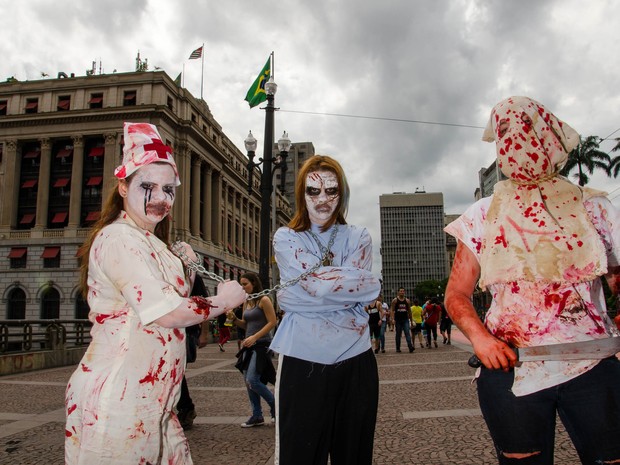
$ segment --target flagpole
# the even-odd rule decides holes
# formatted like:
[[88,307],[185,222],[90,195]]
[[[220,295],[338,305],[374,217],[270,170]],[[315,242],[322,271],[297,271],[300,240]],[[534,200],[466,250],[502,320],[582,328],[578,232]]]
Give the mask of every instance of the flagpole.
[[204,70],[204,53],[205,55],[204,46],[205,45],[203,42],[201,51],[202,49],[201,58],[202,64],[201,83],[201,100],[205,100],[203,98],[203,90]]
[[185,65],[183,62],[182,68],[181,83],[181,87],[184,87],[184,82],[185,74],[184,67],[185,69]]

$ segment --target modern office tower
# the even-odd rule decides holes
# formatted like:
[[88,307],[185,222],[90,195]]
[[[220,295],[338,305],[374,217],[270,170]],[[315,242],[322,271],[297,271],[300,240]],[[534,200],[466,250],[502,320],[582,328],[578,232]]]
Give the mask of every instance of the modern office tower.
[[[254,176],[252,193],[248,194],[247,157],[229,139],[211,113],[206,102],[193,96],[162,71],[150,72],[137,72],[76,76],[59,73],[57,78],[21,82],[13,79],[0,83],[0,257],[0,292],[5,303],[0,319],[84,318],[88,309],[78,292],[78,268],[77,251],[89,232],[89,228],[99,217],[103,201],[115,184],[113,172],[122,160],[123,121],[156,124],[165,143],[173,148],[182,184],[178,188],[173,213],[172,238],[186,241],[202,255],[207,270],[227,279],[236,279],[246,270],[256,271],[258,267],[260,208],[259,176]],[[290,216],[288,200],[276,193],[276,226],[288,223]],[[213,292],[217,281],[207,278],[208,289]]]
[[[446,249],[448,264],[448,273],[452,268],[455,256],[457,244],[457,239],[453,236],[444,232],[446,240]],[[460,214],[450,214],[444,216],[444,226],[446,226],[460,217]]]
[[418,192],[414,193],[401,193],[385,194],[380,196],[381,255],[382,261],[383,291],[387,302],[396,295],[398,287],[405,287],[408,296],[412,296],[415,285],[421,281],[445,279],[448,275],[445,235],[443,231],[444,223],[444,214],[443,193],[436,193]]
[[[283,194],[289,201],[292,212],[294,212],[296,207],[295,198],[295,185],[298,173],[300,168],[307,159],[315,155],[315,149],[312,142],[295,142],[290,149],[287,160],[287,167],[285,188]],[[275,176],[275,183],[280,189],[281,173],[279,170]],[[277,152],[277,144],[274,145],[275,155]]]
[[479,171],[479,193],[475,194],[475,199],[478,200],[481,198],[487,197],[493,194],[494,185],[498,182],[507,179],[505,175],[502,173],[495,160],[486,168],[481,168]]

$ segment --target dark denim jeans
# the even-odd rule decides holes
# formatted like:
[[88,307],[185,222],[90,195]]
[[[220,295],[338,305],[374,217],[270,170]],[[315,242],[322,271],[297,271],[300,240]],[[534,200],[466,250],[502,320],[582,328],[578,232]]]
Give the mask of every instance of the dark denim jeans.
[[261,374],[257,372],[257,353],[252,350],[248,369],[244,373],[247,390],[252,409],[252,417],[261,418],[263,417],[261,402],[261,397],[267,402],[270,408],[272,416],[275,416],[275,402],[273,394],[266,385],[261,382]]
[[[480,406],[495,445],[500,465],[509,464],[532,465],[553,465],[556,416],[557,412],[579,455],[582,463],[602,465],[606,462],[620,459],[620,360],[612,357],[602,361],[593,369],[563,384],[528,395],[517,397],[511,391],[514,375],[513,371],[490,370],[483,367],[477,382]],[[504,453],[526,453],[541,452],[526,459],[505,458]]]
[[395,321],[395,337],[396,349],[400,351],[402,334],[404,332],[405,337],[409,350],[412,350],[413,348],[410,331],[410,322],[408,319],[403,321]]

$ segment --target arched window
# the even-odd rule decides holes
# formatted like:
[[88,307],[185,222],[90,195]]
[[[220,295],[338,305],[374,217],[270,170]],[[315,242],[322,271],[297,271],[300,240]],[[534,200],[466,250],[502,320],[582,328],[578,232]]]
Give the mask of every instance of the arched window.
[[7,303],[7,319],[25,319],[26,301],[26,294],[21,288],[15,288],[9,292]]
[[75,307],[75,319],[87,319],[90,309],[88,304],[86,300],[82,297],[81,293],[78,293],[76,298]]
[[43,292],[41,300],[41,319],[59,319],[60,313],[60,294],[54,287],[50,287]]

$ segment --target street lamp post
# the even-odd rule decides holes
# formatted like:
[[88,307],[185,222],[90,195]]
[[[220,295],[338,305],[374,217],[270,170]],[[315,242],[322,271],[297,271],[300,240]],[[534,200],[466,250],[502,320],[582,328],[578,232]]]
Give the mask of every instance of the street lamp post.
[[259,240],[259,276],[264,287],[269,287],[269,268],[270,250],[269,244],[270,238],[271,194],[273,190],[273,171],[278,168],[282,169],[281,184],[282,188],[285,182],[286,160],[290,146],[290,140],[285,132],[283,137],[278,143],[280,154],[280,160],[273,161],[273,150],[274,114],[275,110],[274,101],[277,85],[271,77],[265,85],[265,90],[267,98],[267,104],[265,108],[265,133],[263,156],[258,163],[253,161],[257,144],[256,140],[250,132],[245,141],[246,149],[248,153],[248,192],[252,193],[252,181],[254,168],[262,164],[262,169],[260,185],[261,201]]

